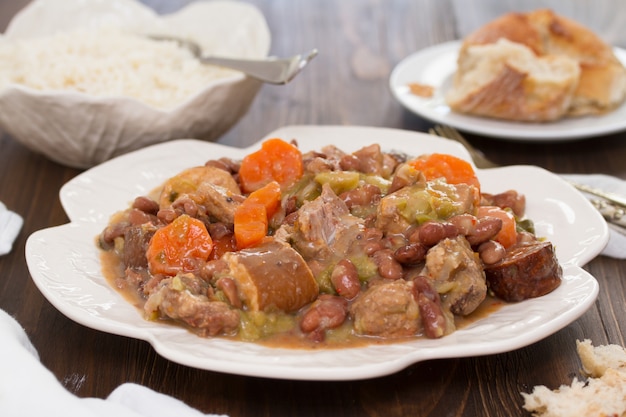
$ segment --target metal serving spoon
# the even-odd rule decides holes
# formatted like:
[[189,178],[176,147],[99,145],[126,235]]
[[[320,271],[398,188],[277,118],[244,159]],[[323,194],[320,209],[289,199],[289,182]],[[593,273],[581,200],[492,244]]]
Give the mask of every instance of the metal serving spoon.
[[306,54],[301,54],[286,58],[270,58],[258,60],[226,58],[213,56],[204,56],[200,45],[191,40],[169,36],[159,35],[149,35],[148,38],[158,41],[172,41],[177,43],[181,46],[187,48],[197,59],[203,63],[219,66],[240,71],[251,77],[266,83],[282,85],[290,82],[318,53],[317,49],[313,49]]

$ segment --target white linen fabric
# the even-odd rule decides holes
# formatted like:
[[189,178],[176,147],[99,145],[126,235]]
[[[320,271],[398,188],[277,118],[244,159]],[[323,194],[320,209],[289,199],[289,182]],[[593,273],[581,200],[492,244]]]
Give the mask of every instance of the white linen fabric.
[[614,46],[626,47],[626,31],[622,28],[626,27],[626,11],[623,0],[452,0],[457,26],[457,36],[462,38],[486,23],[508,12],[525,12],[542,8],[548,8],[561,15],[567,17],[580,23],[592,30],[606,42]]
[[158,393],[143,386],[131,383],[122,384],[112,392],[107,399],[89,398],[80,398],[66,390],[51,372],[41,364],[36,350],[31,343],[23,329],[18,322],[4,311],[0,309],[0,416],[7,417],[170,417],[202,417],[213,416],[201,412],[172,397]]
[[23,224],[23,218],[14,212],[8,210],[4,204],[0,201],[0,256],[8,253],[11,251],[13,243],[20,231]]

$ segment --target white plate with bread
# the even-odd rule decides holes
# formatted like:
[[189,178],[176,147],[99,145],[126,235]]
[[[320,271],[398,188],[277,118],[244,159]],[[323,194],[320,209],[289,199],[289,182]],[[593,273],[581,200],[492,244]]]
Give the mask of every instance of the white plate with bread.
[[[626,50],[609,46],[589,30],[575,22],[557,15],[548,10],[540,10],[526,14],[511,13],[494,20],[462,40],[438,44],[410,55],[396,66],[390,76],[390,88],[395,98],[409,110],[422,117],[437,123],[449,125],[468,132],[501,139],[529,141],[568,141],[613,133],[626,129]],[[557,22],[561,31],[554,31]]]

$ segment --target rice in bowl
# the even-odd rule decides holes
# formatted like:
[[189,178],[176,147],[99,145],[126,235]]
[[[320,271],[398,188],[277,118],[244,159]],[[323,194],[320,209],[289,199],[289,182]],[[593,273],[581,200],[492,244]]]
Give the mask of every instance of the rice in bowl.
[[262,84],[236,71],[202,64],[176,43],[150,40],[145,34],[169,34],[197,41],[206,52],[226,56],[249,58],[266,58],[270,44],[270,33],[263,15],[252,5],[235,1],[205,1],[193,3],[172,14],[160,16],[134,0],[83,1],[79,0],[35,0],[15,17],[0,40],[0,127],[25,146],[59,163],[78,168],[88,168],[121,154],[164,141],[182,138],[215,140],[233,126],[248,109]]

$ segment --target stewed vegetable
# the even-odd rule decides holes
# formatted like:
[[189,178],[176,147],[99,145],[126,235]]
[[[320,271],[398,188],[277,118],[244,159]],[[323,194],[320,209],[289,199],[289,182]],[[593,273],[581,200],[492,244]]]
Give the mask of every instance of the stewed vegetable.
[[220,336],[257,341],[273,340],[292,347],[327,342],[338,346],[364,340],[397,340],[416,337],[440,338],[456,330],[459,317],[469,317],[493,296],[509,302],[544,295],[559,286],[562,273],[551,244],[535,237],[531,220],[524,218],[525,198],[513,189],[494,194],[484,193],[471,164],[451,155],[435,153],[413,157],[384,151],[375,143],[348,154],[334,146],[302,153],[295,143],[276,138],[264,142],[259,149],[238,161],[224,158],[208,160],[204,166],[192,167],[167,180],[155,195],[139,196],[131,206],[114,215],[99,240],[102,249],[112,255],[119,275],[109,278],[115,286],[132,294],[148,320],[175,321],[203,336]]

